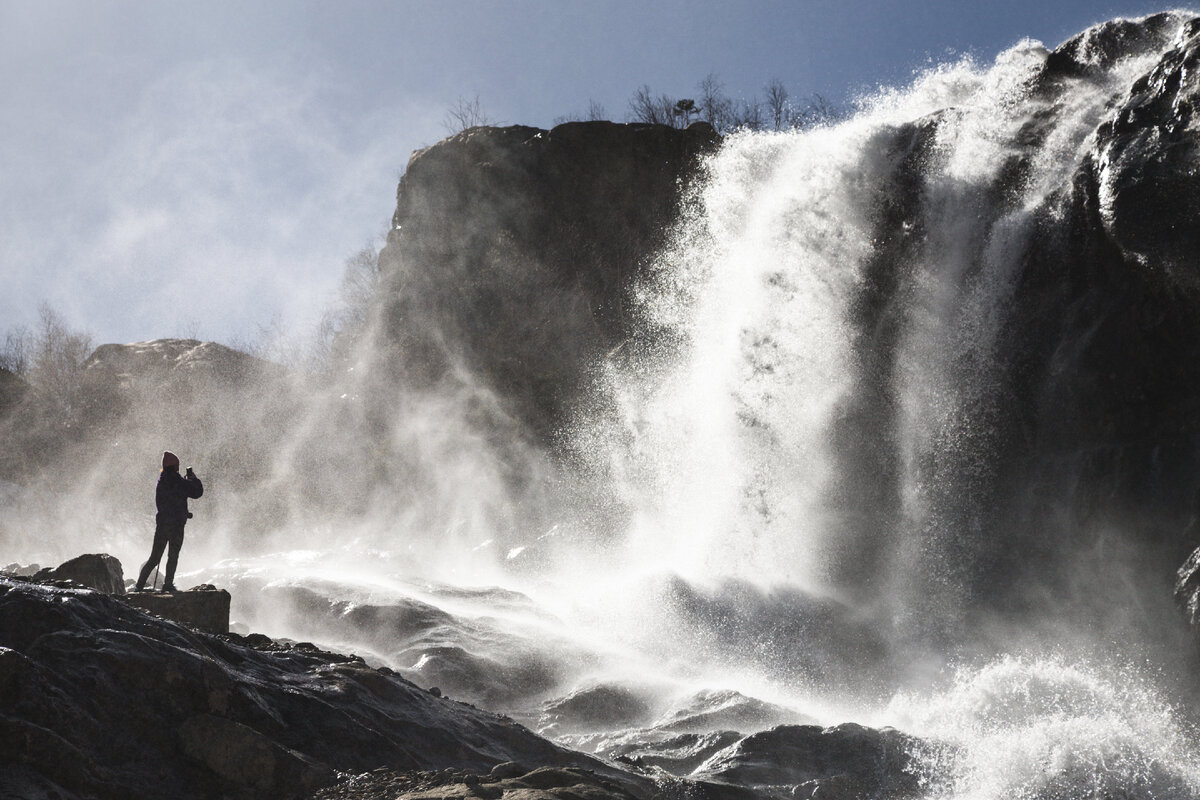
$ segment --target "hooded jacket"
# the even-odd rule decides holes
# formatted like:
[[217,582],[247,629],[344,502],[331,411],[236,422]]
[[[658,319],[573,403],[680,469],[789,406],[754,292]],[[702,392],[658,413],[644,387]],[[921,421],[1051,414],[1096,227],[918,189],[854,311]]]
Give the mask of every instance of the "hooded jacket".
[[161,524],[176,525],[184,525],[189,517],[187,500],[202,497],[203,487],[199,478],[181,476],[177,470],[165,469],[160,474],[156,489],[156,503],[157,507],[156,522]]

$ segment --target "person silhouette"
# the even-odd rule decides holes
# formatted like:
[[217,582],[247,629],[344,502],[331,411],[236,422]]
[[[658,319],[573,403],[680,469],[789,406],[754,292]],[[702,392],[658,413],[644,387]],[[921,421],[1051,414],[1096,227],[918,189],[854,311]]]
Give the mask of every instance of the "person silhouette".
[[162,466],[156,488],[156,524],[152,549],[150,556],[141,569],[134,591],[143,591],[151,570],[158,567],[165,548],[168,554],[163,592],[176,592],[173,580],[184,537],[184,528],[187,520],[193,516],[188,510],[187,500],[200,498],[203,493],[203,485],[191,467],[187,468],[185,477],[179,474],[180,461],[174,453],[167,451],[163,453]]

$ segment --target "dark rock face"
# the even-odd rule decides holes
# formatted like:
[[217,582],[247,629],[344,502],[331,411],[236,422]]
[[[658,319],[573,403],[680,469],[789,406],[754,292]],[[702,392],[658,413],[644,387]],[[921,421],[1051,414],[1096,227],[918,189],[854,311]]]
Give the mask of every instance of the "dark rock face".
[[385,274],[384,349],[397,357],[393,366],[409,379],[435,383],[450,376],[454,365],[464,365],[487,379],[513,406],[518,416],[544,436],[559,422],[585,382],[586,371],[597,355],[617,345],[632,329],[624,309],[628,292],[644,269],[648,258],[662,243],[681,206],[681,182],[694,175],[700,156],[716,147],[717,137],[711,127],[700,123],[682,131],[663,126],[591,122],[565,124],[548,131],[529,127],[473,128],[414,155],[399,185],[393,227],[380,262]]
[[123,571],[120,561],[109,554],[85,554],[65,562],[48,573],[45,577],[52,580],[70,580],[106,594],[124,594],[125,590]]
[[220,634],[229,632],[230,605],[231,599],[229,592],[210,587],[181,592],[162,593],[152,592],[132,592],[125,597],[126,602],[154,614],[207,632]]
[[[255,649],[238,636],[214,637],[155,619],[106,594],[0,579],[0,794],[9,797],[177,798],[300,796],[329,781],[334,771],[358,773],[381,767],[402,771],[452,768],[482,773],[505,761],[554,766],[578,766],[613,775],[618,774],[584,756],[570,754],[505,719],[434,696],[398,677],[369,668],[358,658],[325,653],[310,647]],[[636,788],[637,780],[617,778]]]
[[[1194,171],[1199,142],[1192,123],[1200,90],[1194,72],[1200,56],[1200,18],[1185,25],[1180,46],[1167,52],[1150,72],[1139,78],[1120,110],[1098,130],[1095,164],[1096,170],[1095,203],[1105,231],[1127,260],[1155,272],[1161,270],[1168,281],[1194,293],[1200,283],[1200,271],[1195,260],[1200,237],[1196,222],[1200,209],[1200,179]],[[1172,18],[1161,14],[1142,25],[1144,38],[1157,39],[1163,34],[1155,28],[1154,21]]]
[[1184,614],[1196,640],[1200,645],[1200,548],[1197,548],[1178,570],[1175,588],[1175,600],[1178,607]]
[[[1190,66],[1200,59],[1200,21],[1184,23],[1177,48],[1167,50],[1097,128],[1094,147],[1081,162],[1071,183],[1038,214],[1039,229],[1016,288],[1016,310],[1006,331],[1007,390],[1020,399],[1002,421],[1009,447],[999,483],[1027,493],[1032,468],[1039,497],[998,497],[1021,512],[1015,523],[1027,532],[1021,544],[1044,550],[1046,543],[1027,541],[1031,525],[1068,507],[1076,522],[1058,546],[1085,549],[1102,533],[1087,521],[1105,519],[1120,525],[1139,546],[1138,558],[1163,580],[1154,590],[1166,595],[1171,570],[1197,543],[1195,528],[1187,529],[1200,479],[1200,401],[1194,389],[1200,379],[1200,286],[1196,220],[1200,214],[1200,185],[1194,173],[1199,137],[1190,122],[1193,105],[1200,100],[1200,81]],[[1109,23],[1059,49],[1066,54],[1094,53],[1080,68],[1157,46],[1182,23],[1175,15],[1158,15],[1139,23]]]
[[[962,394],[959,407],[918,466],[925,515],[919,535],[944,569],[921,576],[913,595],[933,597],[967,587],[962,594],[929,603],[962,603],[1019,619],[1039,613],[1080,613],[1080,627],[1109,625],[1112,617],[1079,586],[1122,587],[1121,607],[1153,609],[1152,618],[1131,624],[1175,637],[1169,598],[1174,569],[1200,541],[1193,518],[1200,473],[1200,289],[1197,238],[1200,198],[1195,166],[1200,137],[1191,119],[1200,95],[1200,21],[1165,14],[1100,25],[1058,47],[1028,83],[1028,122],[1006,147],[1007,162],[990,183],[963,199],[962,220],[983,220],[960,279],[966,287],[988,271],[987,250],[1014,217],[1029,227],[1005,283],[995,347],[982,357],[963,346],[951,365]],[[875,252],[855,306],[860,373],[854,401],[847,403],[834,438],[849,503],[867,492],[866,513],[846,526],[847,585],[859,584],[869,598],[873,579],[897,555],[882,532],[904,529],[897,411],[902,401],[890,386],[903,369],[901,351],[935,219],[925,204],[937,178],[938,132],[956,121],[950,110],[880,134],[895,170],[880,193]],[[1113,101],[1098,113],[1093,135],[1067,180],[1027,214],[1019,203],[1028,184],[1040,177],[1038,161],[1070,95],[1083,85],[1109,87]],[[1135,56],[1150,58],[1149,66],[1130,83],[1114,84],[1113,66]]]

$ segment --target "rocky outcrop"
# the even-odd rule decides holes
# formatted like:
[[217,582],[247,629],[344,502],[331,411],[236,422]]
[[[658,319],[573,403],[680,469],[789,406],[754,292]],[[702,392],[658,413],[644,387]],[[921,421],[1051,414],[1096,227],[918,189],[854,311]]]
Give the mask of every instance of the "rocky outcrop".
[[876,730],[853,724],[823,729],[817,726],[783,726],[749,736],[714,755],[692,774],[696,778],[741,786],[776,795],[810,798],[835,797],[886,797],[895,800],[920,796],[916,762],[909,755],[915,740],[891,729]]
[[684,182],[696,173],[700,158],[715,147],[718,135],[703,122],[681,131],[666,126],[585,122],[564,124],[549,130],[527,127],[473,128],[413,155],[399,185],[392,230],[380,260],[384,281],[382,349],[393,359],[392,367],[410,381],[435,383],[451,377],[455,366],[467,366],[507,399],[518,416],[545,438],[586,383],[586,372],[597,355],[615,346],[633,330],[627,308],[630,292],[654,252],[663,245],[680,208]]
[[1106,114],[1094,132],[1094,147],[1082,158],[1069,186],[1050,198],[1035,218],[1038,228],[1015,286],[1012,317],[1004,332],[1005,396],[1015,399],[1000,422],[998,496],[1013,524],[1004,534],[1000,563],[1046,550],[1046,525],[1059,529],[1052,549],[1076,553],[1097,547],[1106,535],[1101,520],[1137,544],[1128,558],[1143,574],[1157,576],[1147,588],[1164,608],[1173,569],[1200,541],[1188,521],[1194,514],[1200,475],[1200,334],[1200,274],[1195,223],[1200,196],[1195,167],[1200,139],[1191,118],[1200,97],[1200,80],[1192,67],[1200,58],[1200,22],[1165,13],[1142,20],[1105,23],[1063,45],[1047,63],[1044,74],[1063,78],[1063,91],[1070,91],[1069,75],[1089,72],[1127,57],[1163,52]]
[[1200,548],[1197,548],[1178,570],[1174,595],[1177,606],[1183,613],[1192,631],[1197,643],[1200,644]]
[[[941,266],[940,211],[927,199],[938,194],[940,149],[957,135],[958,112],[952,108],[879,134],[896,169],[881,188],[874,250],[854,308],[861,369],[854,397],[841,412],[833,442],[846,484],[835,493],[863,512],[837,534],[848,565],[844,582],[872,595],[875,579],[897,556],[880,532],[904,529],[903,481],[922,485],[922,538],[952,570],[929,578],[914,594],[933,598],[945,585],[983,610],[1024,617],[1079,612],[1085,625],[1108,625],[1112,617],[1077,588],[1085,581],[1128,588],[1120,604],[1154,609],[1154,618],[1140,628],[1171,628],[1170,587],[1173,570],[1198,543],[1199,528],[1189,527],[1200,483],[1200,273],[1196,238],[1200,191],[1195,168],[1199,139],[1192,113],[1200,99],[1200,22],[1175,13],[1101,24],[1059,46],[1028,80],[1022,127],[1003,146],[1004,165],[957,200],[965,207],[954,218],[968,228],[979,219],[978,233],[948,235],[960,247],[950,277],[929,274]],[[981,296],[990,305],[987,320],[960,333],[967,340],[999,321],[992,343],[980,352],[961,341],[938,343],[950,351],[946,380],[956,386],[955,411],[932,425],[931,442],[915,468],[893,442],[906,423],[896,416],[906,401],[894,390],[909,337],[922,335],[910,301],[927,279],[944,280],[964,318]],[[1084,87],[1113,98],[1089,120],[1093,135],[1077,153],[1053,152],[1054,137],[1081,118],[1070,116],[1067,99]],[[1029,187],[1046,180],[1046,158],[1067,159],[1066,179],[1030,206]],[[953,313],[939,324],[960,325]]]
[[230,607],[231,599],[229,592],[205,584],[185,592],[133,592],[124,597],[127,603],[164,618],[172,620],[206,632],[219,634],[229,632]]
[[37,574],[38,579],[47,580],[68,580],[107,594],[124,594],[125,588],[122,565],[119,560],[109,554],[85,554],[69,560],[55,568]]

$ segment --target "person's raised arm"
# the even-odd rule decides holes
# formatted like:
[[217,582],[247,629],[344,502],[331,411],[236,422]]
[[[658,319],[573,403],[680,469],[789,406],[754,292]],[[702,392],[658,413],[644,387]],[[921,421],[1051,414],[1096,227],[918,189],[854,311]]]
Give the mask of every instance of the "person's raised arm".
[[195,474],[192,468],[188,466],[184,480],[187,487],[187,496],[195,500],[203,495],[203,486],[201,481]]

